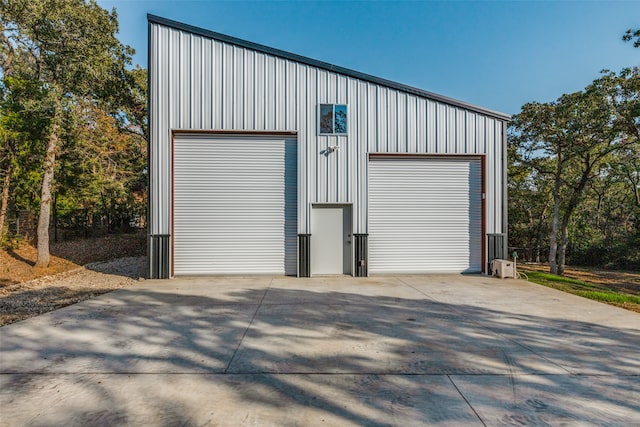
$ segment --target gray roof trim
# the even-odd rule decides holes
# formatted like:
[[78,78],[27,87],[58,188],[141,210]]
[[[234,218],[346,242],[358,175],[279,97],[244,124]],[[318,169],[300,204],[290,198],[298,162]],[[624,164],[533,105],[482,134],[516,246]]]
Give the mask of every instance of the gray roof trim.
[[462,108],[505,121],[511,120],[511,115],[484,108],[438,94],[413,87],[338,66],[299,55],[215,32],[154,15],[148,13],[147,17],[149,22],[166,26],[216,40],[264,53],[323,69],[391,88],[404,92]]

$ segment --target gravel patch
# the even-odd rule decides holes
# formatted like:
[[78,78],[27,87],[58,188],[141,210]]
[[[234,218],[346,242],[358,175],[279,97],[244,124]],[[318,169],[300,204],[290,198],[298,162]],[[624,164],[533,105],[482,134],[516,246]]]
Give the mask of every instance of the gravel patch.
[[72,304],[118,289],[131,285],[139,280],[144,280],[146,267],[146,257],[129,257],[106,261],[90,263],[82,267],[61,273],[3,287],[0,291],[0,326],[15,322]]

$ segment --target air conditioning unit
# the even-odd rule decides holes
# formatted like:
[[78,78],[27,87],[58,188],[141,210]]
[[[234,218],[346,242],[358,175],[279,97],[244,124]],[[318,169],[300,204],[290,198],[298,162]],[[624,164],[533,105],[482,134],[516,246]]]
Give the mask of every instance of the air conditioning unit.
[[498,259],[493,260],[491,265],[492,275],[501,278],[516,278],[515,264],[513,261]]

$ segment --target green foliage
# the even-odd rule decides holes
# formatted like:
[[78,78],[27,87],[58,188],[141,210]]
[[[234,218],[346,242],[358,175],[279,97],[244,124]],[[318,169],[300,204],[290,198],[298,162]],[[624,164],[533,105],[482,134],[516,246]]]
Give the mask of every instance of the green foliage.
[[624,34],[622,39],[627,42],[628,41],[632,41],[633,39],[633,46],[636,48],[640,47],[640,29],[636,29],[636,30],[629,29]]
[[[118,26],[117,12],[104,10],[93,0],[0,0],[0,113],[0,163],[1,179],[10,173],[10,209],[38,209],[50,202],[40,198],[46,188],[51,191],[61,218],[83,217],[92,222],[106,222],[111,230],[116,224],[129,224],[131,217],[144,216],[146,192],[146,70],[137,67],[129,70],[133,49],[120,43],[116,37]],[[46,180],[47,172],[52,179]]]
[[637,246],[630,244],[640,231],[640,73],[637,68],[629,68],[616,73],[606,71],[582,91],[562,96],[552,103],[527,103],[511,123],[509,135],[509,194],[510,242],[514,247],[527,248],[524,255],[535,259],[532,253],[547,245],[552,272],[555,262],[561,274],[565,261],[578,264],[636,267],[640,258]]
[[24,242],[24,237],[20,236],[5,234],[0,240],[0,249],[5,250],[18,249]]
[[596,239],[589,245],[586,244],[581,247],[572,248],[571,260],[573,265],[596,266],[609,269],[640,271],[640,234],[634,234],[625,239],[610,243],[605,243],[600,239]]
[[[69,128],[69,139],[59,157],[59,170],[57,176],[57,202],[58,212],[68,216],[79,215],[89,218],[89,223],[99,219],[106,218],[110,230],[127,228],[134,216],[143,216],[146,208],[146,141],[142,135],[125,131],[118,126],[117,120],[95,106],[88,105],[78,116],[82,115],[82,120]],[[73,223],[78,223],[72,218],[68,219]]]
[[6,36],[23,59],[18,70],[24,74],[28,74],[45,85],[51,95],[70,97],[88,97],[112,106],[119,104],[118,96],[128,91],[126,65],[130,63],[133,50],[127,46],[123,46],[116,37],[118,30],[117,14],[103,9],[93,0],[86,2],[82,0],[1,0],[4,24]]

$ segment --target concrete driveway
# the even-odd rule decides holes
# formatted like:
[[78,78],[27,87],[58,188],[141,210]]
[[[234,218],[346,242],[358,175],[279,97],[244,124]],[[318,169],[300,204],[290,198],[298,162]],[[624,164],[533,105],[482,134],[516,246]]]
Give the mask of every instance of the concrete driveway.
[[478,276],[434,275],[366,278],[184,278],[167,281],[149,281],[22,322],[0,328],[0,424],[9,426],[134,425],[170,426],[243,425],[309,426],[364,425],[372,426],[463,425],[640,425],[640,315],[525,282]]

